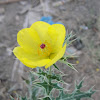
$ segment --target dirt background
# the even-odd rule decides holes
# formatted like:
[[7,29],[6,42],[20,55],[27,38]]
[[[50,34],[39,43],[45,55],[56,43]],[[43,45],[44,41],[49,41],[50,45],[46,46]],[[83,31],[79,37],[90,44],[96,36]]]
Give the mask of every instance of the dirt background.
[[[60,21],[63,23],[68,31],[73,31],[73,34],[76,34],[77,40],[69,47],[68,47],[66,51],[71,53],[75,53],[79,57],[71,59],[70,62],[75,63],[75,68],[79,71],[77,72],[67,67],[66,65],[58,63],[59,68],[66,74],[68,74],[64,78],[65,81],[71,85],[67,85],[67,89],[73,89],[74,87],[75,81],[79,81],[84,78],[84,87],[85,85],[87,90],[88,89],[93,86],[98,91],[92,96],[94,100],[100,100],[100,0],[39,0],[31,0],[21,1],[23,0],[18,1],[16,0],[16,2],[13,0],[0,0],[0,100],[10,100],[8,95],[14,95],[15,92],[24,93],[25,87],[26,87],[21,77],[26,77],[30,69],[25,67],[21,62],[19,62],[13,54],[12,51],[15,46],[17,46],[17,33],[20,29],[28,27],[33,23],[36,21],[41,20],[39,19],[43,16],[52,16],[55,22]],[[86,100],[90,100],[88,99],[83,99]]]

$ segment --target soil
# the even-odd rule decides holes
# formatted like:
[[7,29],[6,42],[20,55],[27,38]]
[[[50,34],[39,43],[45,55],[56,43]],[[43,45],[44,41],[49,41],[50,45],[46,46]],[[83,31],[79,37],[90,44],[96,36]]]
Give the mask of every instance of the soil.
[[[24,76],[24,78],[27,78],[28,73],[30,69],[26,67],[16,59],[12,52],[13,48],[18,45],[17,42],[17,34],[19,30],[23,28],[28,27],[34,22],[39,20],[43,15],[48,15],[52,16],[54,21],[61,21],[65,26],[68,31],[73,31],[73,34],[76,34],[77,40],[70,46],[73,47],[68,49],[73,51],[71,52],[77,53],[78,57],[76,58],[70,59],[69,62],[76,64],[75,67],[78,71],[78,72],[75,71],[63,64],[58,63],[59,68],[67,75],[64,79],[64,80],[71,85],[67,88],[69,89],[73,89],[75,82],[78,81],[78,82],[84,78],[84,85],[86,85],[86,89],[88,89],[93,86],[94,86],[95,91],[96,89],[98,91],[92,96],[94,100],[100,100],[100,77],[99,79],[100,73],[100,0],[49,0],[45,1],[41,4],[42,3],[38,0],[33,0],[13,2],[14,1],[12,0],[12,2],[3,4],[0,4],[0,100],[10,100],[8,96],[13,95],[16,91],[22,94],[27,90],[23,89],[25,86],[24,82],[22,82],[22,78],[20,77]],[[5,2],[8,0],[0,0],[0,2],[5,1]],[[90,100],[88,99],[83,99],[86,100]]]

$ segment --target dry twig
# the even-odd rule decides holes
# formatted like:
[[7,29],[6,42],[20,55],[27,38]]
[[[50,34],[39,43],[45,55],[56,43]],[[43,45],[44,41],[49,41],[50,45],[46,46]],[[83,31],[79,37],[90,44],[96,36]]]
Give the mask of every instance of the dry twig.
[[27,1],[25,0],[9,0],[5,1],[0,1],[0,5],[5,4],[12,3],[20,1]]

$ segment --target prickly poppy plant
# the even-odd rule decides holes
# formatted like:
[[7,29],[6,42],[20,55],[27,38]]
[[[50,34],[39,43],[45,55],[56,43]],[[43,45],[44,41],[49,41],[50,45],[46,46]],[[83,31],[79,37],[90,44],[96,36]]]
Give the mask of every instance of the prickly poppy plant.
[[[20,100],[80,100],[83,98],[92,98],[92,93],[93,95],[95,91],[92,90],[92,88],[86,91],[82,91],[80,90],[83,86],[83,80],[77,85],[76,83],[75,88],[73,92],[68,94],[67,89],[65,89],[63,85],[66,85],[62,78],[65,75],[59,68],[56,64],[57,61],[61,61],[60,62],[65,64],[71,68],[75,70],[76,70],[71,63],[68,62],[67,59],[72,56],[65,54],[66,46],[66,45],[68,46],[75,40],[72,40],[73,35],[71,34],[73,33],[68,34],[68,32],[66,35],[66,32],[65,27],[61,24],[55,24],[51,25],[45,22],[39,21],[34,23],[33,23],[31,27],[30,28],[26,28],[19,31],[17,37],[17,41],[19,45],[19,46],[14,48],[13,52],[18,59],[25,65],[28,67],[32,68],[36,68],[36,71],[30,71],[28,79],[24,79],[28,87],[28,95],[26,95],[23,97],[17,94],[17,99]],[[59,91],[59,94],[56,96],[54,96],[57,90]],[[11,100],[16,100],[11,96],[10,95]],[[56,75],[55,70],[57,70],[59,74],[57,74]],[[44,65],[46,69],[42,69]],[[67,71],[67,66],[66,69]],[[48,68],[49,66],[49,70]]]

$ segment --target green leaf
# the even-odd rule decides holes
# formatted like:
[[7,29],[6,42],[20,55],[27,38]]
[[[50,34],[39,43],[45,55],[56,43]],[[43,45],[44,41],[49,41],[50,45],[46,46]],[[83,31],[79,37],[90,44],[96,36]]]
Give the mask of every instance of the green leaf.
[[11,100],[15,100],[14,99],[11,95],[10,98]]
[[72,69],[78,72],[73,66],[72,64],[67,62],[68,61],[59,60],[60,62],[65,64]]
[[25,97],[22,97],[21,100],[29,100]]
[[83,84],[83,80],[81,81],[80,82],[78,85],[76,83],[76,89],[81,89]]
[[54,98],[50,96],[51,97],[47,96],[39,99],[42,100],[55,100],[55,98]]
[[[45,77],[47,79],[51,78],[49,79],[53,80],[61,81],[61,75],[52,73],[51,72],[51,76],[48,72],[47,70],[46,72],[42,70],[38,70],[38,74],[37,72],[38,75],[37,76],[41,79],[42,78],[43,79]],[[54,65],[58,70],[58,68],[54,63]],[[43,81],[43,80],[42,79],[42,81]]]
[[53,80],[61,81],[62,79],[60,74],[56,74],[52,73],[53,74],[49,75],[50,79]]
[[77,85],[76,85],[75,89],[72,93],[68,94],[69,93],[66,94],[62,91],[60,92],[59,97],[56,98],[56,100],[81,100],[83,98],[91,98],[92,94],[94,94],[96,92],[92,90],[92,88],[87,91],[84,92],[80,90],[82,87],[83,81],[82,81]]
[[[17,99],[16,100],[24,100],[28,100],[27,97],[25,97],[19,96],[17,93]],[[15,99],[11,96],[10,97],[11,100],[15,100]]]
[[67,43],[67,46],[71,44],[72,42],[76,40],[77,39],[71,40],[71,39],[76,36],[72,34],[72,30],[70,33],[66,35],[65,39],[64,44]]
[[49,97],[46,97],[41,100],[53,100]]
[[29,76],[30,80],[30,81],[34,81],[35,80],[34,76],[32,72],[30,72],[29,74],[30,78]]
[[55,65],[57,64],[53,64],[53,65],[57,70],[61,70]]
[[40,88],[34,87],[32,89],[32,96],[31,94],[32,98],[31,96],[32,100],[37,100],[38,95],[39,91],[38,93],[39,89]]
[[30,81],[29,80],[25,80],[26,83],[29,84],[30,84]]
[[51,92],[53,88],[57,89],[61,89],[60,90],[64,88],[60,87],[57,83],[50,83],[50,84],[46,82],[42,82],[44,83],[37,83],[37,85],[39,85],[43,87],[44,87],[45,91],[46,89],[46,93],[47,93],[49,89],[49,94]]

